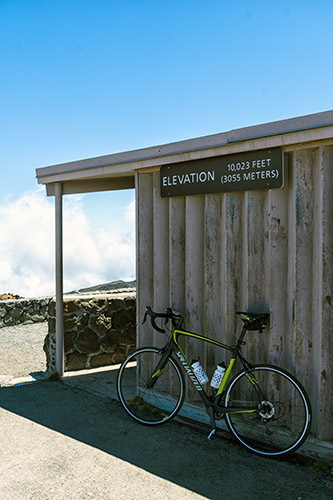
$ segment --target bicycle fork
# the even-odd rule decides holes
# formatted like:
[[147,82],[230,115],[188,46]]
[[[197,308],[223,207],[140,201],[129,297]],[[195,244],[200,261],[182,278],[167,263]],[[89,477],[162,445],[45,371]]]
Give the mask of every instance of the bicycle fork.
[[162,354],[161,358],[158,363],[156,367],[154,367],[153,372],[150,378],[147,382],[146,384],[146,388],[149,389],[153,387],[157,381],[160,375],[164,372],[165,366],[170,355],[170,350],[161,350]]

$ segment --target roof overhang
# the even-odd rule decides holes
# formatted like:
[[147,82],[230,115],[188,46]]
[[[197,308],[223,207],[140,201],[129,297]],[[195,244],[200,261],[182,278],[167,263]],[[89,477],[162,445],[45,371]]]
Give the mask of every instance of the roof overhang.
[[286,151],[300,147],[318,147],[318,143],[325,144],[333,144],[333,110],[320,113],[233,130],[228,132],[141,149],[71,162],[37,169],[36,174],[38,183],[45,185],[49,196],[55,194],[55,183],[62,183],[63,189],[63,194],[69,194],[135,188],[135,175],[136,171],[156,170],[162,165],[253,150],[277,147],[281,147]]

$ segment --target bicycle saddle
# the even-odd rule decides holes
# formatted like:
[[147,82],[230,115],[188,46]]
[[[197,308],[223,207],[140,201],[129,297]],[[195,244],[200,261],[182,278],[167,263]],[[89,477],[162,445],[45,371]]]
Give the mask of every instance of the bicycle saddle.
[[241,319],[244,323],[244,327],[248,330],[258,330],[262,332],[266,325],[269,315],[268,313],[254,313],[248,312],[238,311],[235,313],[241,315]]

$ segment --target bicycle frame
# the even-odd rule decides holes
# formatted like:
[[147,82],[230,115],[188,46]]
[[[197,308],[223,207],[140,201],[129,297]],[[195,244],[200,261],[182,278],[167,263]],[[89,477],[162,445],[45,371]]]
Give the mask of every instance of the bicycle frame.
[[[187,374],[199,395],[210,420],[210,431],[207,438],[212,439],[216,433],[216,419],[225,417],[227,427],[241,444],[251,451],[263,456],[279,456],[297,449],[304,441],[309,433],[311,421],[311,405],[305,390],[294,376],[282,368],[267,364],[252,364],[245,359],[242,352],[245,334],[248,330],[263,332],[269,317],[268,313],[237,312],[243,322],[243,328],[234,345],[231,346],[208,337],[182,329],[182,318],[181,314],[168,308],[165,313],[156,313],[147,305],[143,324],[150,315],[152,327],[160,333],[166,333],[167,328],[156,324],[156,319],[161,319],[166,323],[171,320],[173,327],[163,347],[141,347],[130,353],[121,365],[117,379],[117,390],[120,401],[127,413],[138,422],[148,425],[158,425],[168,421],[175,417],[181,409],[185,398],[184,375],[180,363]],[[187,349],[181,340],[187,338],[208,343],[212,348],[217,347],[228,352],[228,366],[217,389],[210,389],[205,383],[201,384],[201,378],[192,367],[187,358],[192,346]],[[201,411],[190,405],[183,412],[183,416],[198,417]],[[230,378],[237,357],[241,363],[241,369]]]
[[[257,406],[252,408],[246,407],[222,406],[219,404],[220,396],[224,390],[237,357],[240,359],[245,369],[250,371],[250,365],[242,355],[240,351],[246,331],[247,330],[243,327],[241,334],[237,342],[235,347],[232,347],[207,337],[183,330],[179,330],[175,329],[172,336],[167,344],[160,350],[163,354],[146,387],[152,387],[155,383],[159,375],[163,373],[164,366],[171,355],[173,351],[180,361],[193,384],[205,404],[212,419],[214,418],[212,413],[249,413],[257,411]],[[178,340],[180,336],[194,338],[217,346],[231,352],[232,356],[225,372],[219,388],[214,398],[209,397],[200,383],[187,359],[185,354],[179,344]],[[250,380],[253,384],[257,383],[255,378],[251,376]]]

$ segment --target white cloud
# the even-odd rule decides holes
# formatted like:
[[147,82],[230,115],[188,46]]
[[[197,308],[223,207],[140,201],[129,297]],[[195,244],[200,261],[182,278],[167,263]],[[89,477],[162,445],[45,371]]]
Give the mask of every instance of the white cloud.
[[135,223],[135,198],[133,201],[129,203],[130,204],[126,207],[126,211],[125,213],[126,219],[130,224],[134,225]]
[[[4,202],[0,206],[0,293],[10,292],[28,297],[54,294],[54,198],[46,198],[42,188],[34,191],[22,194],[17,200]],[[64,290],[68,291],[118,279],[133,279],[135,271],[135,243],[133,218],[128,215],[133,211],[132,202],[128,207],[124,207],[124,222],[122,232],[112,230],[112,221],[110,221],[110,231],[92,224],[85,213],[83,196],[64,197]]]

